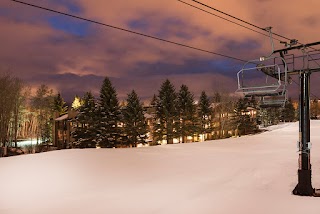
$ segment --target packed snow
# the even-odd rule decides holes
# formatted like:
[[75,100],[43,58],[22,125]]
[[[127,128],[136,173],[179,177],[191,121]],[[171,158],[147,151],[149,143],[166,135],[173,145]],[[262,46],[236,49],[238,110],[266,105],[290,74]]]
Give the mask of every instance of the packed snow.
[[[296,144],[298,137],[298,123],[289,123],[272,127],[267,131],[256,135],[197,143],[166,145],[151,147],[120,149],[83,149],[65,150],[36,154],[19,156],[0,159],[0,214],[86,214],[90,213],[95,214],[196,214],[292,214],[297,213],[320,214],[320,198],[295,196],[290,193],[297,183],[298,154]],[[313,187],[320,188],[320,121],[311,121],[311,137],[312,147],[311,156],[313,179]]]

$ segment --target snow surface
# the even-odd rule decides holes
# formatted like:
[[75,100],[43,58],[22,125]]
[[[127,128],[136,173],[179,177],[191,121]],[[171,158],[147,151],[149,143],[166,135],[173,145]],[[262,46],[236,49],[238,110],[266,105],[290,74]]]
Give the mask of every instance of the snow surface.
[[[297,213],[320,214],[320,198],[295,196],[290,193],[297,183],[297,173],[298,155],[296,145],[298,138],[298,123],[289,123],[273,127],[268,131],[257,135],[206,142],[127,149],[100,149],[66,150],[37,154],[19,156],[0,159],[0,214],[67,214],[71,213],[82,214],[181,214],[279,214],[292,214]],[[313,186],[320,189],[320,121],[311,121],[311,140],[313,144],[311,155],[313,178]]]

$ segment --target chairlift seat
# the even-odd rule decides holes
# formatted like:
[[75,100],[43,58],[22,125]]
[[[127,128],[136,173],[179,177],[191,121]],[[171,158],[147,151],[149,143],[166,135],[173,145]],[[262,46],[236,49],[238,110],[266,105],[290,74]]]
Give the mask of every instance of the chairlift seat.
[[258,104],[260,108],[277,107],[284,107],[286,103],[287,99],[287,92],[285,91],[286,92],[282,95],[276,96],[267,96],[261,97],[261,99]]
[[272,96],[270,97],[275,96],[281,96],[282,94],[282,92],[273,92],[275,93],[269,92],[271,93],[264,93],[256,94],[258,93],[254,94],[251,94],[249,93],[243,96],[247,97],[245,98],[258,97]]

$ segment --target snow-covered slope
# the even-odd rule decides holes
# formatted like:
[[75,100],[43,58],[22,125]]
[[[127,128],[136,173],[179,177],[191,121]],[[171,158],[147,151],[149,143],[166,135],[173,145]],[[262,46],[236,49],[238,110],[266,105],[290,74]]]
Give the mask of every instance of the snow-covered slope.
[[[298,123],[290,123],[278,127],[274,127],[269,131],[258,135],[199,143],[182,144],[128,149],[96,149],[55,151],[46,153],[5,158],[0,159],[0,214],[63,214],[67,213],[86,214],[154,214],[221,214],[225,213],[232,214],[278,214],[297,213],[320,214],[320,198],[294,196],[290,193],[297,183],[297,162],[298,156],[296,145],[298,138]],[[320,189],[320,125],[320,121],[312,121],[311,140],[313,144],[312,152],[313,180],[313,186]]]

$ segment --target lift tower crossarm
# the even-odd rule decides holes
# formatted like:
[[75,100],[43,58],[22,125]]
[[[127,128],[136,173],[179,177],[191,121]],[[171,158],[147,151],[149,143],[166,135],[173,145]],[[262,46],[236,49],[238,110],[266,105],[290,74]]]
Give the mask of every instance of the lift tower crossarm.
[[305,47],[309,47],[317,45],[320,45],[320,41],[316,42],[315,42],[301,45],[289,47],[287,48],[276,50],[273,52],[276,53],[287,52],[287,51],[296,49],[300,49]]
[[[320,41],[316,42],[301,45],[289,47],[287,48],[276,50],[275,49],[274,53],[279,53],[281,57],[284,57],[284,54],[288,52],[290,50],[302,49],[303,48],[310,47],[318,45],[320,45]],[[304,69],[295,69],[297,70],[292,70],[287,72],[289,76],[290,75],[297,75],[301,73],[302,71],[306,72],[306,70]],[[320,72],[320,65],[319,68],[310,68],[309,67],[308,72],[312,73],[316,72]]]

